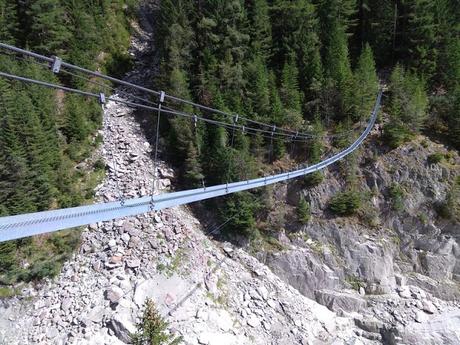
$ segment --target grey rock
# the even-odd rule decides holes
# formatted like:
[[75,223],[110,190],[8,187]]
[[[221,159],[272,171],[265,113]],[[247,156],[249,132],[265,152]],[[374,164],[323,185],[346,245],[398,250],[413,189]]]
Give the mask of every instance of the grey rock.
[[355,319],[355,324],[360,328],[365,331],[373,333],[380,333],[381,330],[384,326],[383,322],[373,317],[364,316],[362,319]]
[[46,332],[46,336],[48,339],[52,339],[58,336],[59,334],[59,333],[56,327],[49,327]]
[[116,286],[112,286],[107,290],[106,291],[105,296],[107,300],[108,300],[112,303],[118,303],[118,302],[122,297],[124,293],[122,289],[120,287]]
[[100,306],[96,306],[88,313],[87,318],[91,321],[95,323],[101,323],[105,314],[105,310],[104,307]]
[[136,332],[136,328],[130,316],[126,313],[116,313],[112,318],[109,323],[109,327],[113,330],[117,338],[126,343],[130,343],[131,339],[130,335]]
[[71,305],[72,301],[70,298],[64,298],[62,302],[61,303],[61,309],[65,312],[67,312],[69,309]]
[[139,267],[141,262],[140,261],[139,259],[135,258],[128,260],[126,262],[127,267],[131,268],[135,268]]
[[333,311],[338,311],[342,310],[348,312],[360,312],[366,308],[367,302],[362,298],[359,295],[345,292],[341,292],[329,290],[319,290],[315,292],[316,301],[321,304],[325,306],[329,309]]
[[425,300],[422,303],[422,310],[430,314],[434,314],[437,310],[436,308],[431,301]]
[[250,317],[246,319],[247,324],[252,327],[255,328],[259,327],[261,322],[259,318],[253,314],[249,316]]

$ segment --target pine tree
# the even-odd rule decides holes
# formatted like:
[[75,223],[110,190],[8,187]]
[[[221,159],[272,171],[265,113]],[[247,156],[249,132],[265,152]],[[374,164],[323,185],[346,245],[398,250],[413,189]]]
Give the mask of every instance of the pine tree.
[[16,3],[6,0],[0,0],[0,41],[6,43],[15,44],[16,40],[18,22],[16,12]]
[[269,6],[266,0],[254,0],[250,6],[250,17],[252,22],[251,25],[251,42],[253,53],[257,56],[261,56],[265,62],[271,53],[272,39],[271,24],[269,14]]
[[193,143],[189,141],[187,153],[187,157],[184,164],[184,170],[185,172],[184,177],[192,187],[196,187],[200,186],[203,178],[204,178],[199,160],[198,153]]
[[269,78],[266,66],[262,57],[256,56],[254,60],[247,68],[247,75],[248,84],[247,89],[249,98],[251,101],[253,111],[257,114],[258,118],[267,121],[270,116],[270,99]]
[[327,76],[335,82],[335,86],[338,92],[339,100],[338,98],[336,113],[337,118],[342,118],[351,111],[352,103],[351,99],[353,78],[349,59],[347,39],[344,29],[342,26],[336,23],[331,29],[329,44],[326,49],[325,69]]
[[47,53],[53,53],[65,58],[65,53],[69,47],[68,45],[71,35],[68,29],[65,10],[62,4],[57,0],[32,0],[28,5],[26,12],[27,18],[30,24],[30,28],[27,33],[27,40],[34,49],[40,52]]
[[438,40],[438,29],[435,23],[434,13],[434,6],[435,2],[430,0],[412,0],[407,2],[410,9],[408,38],[409,44],[408,50],[410,54],[408,61],[409,65],[414,68],[417,73],[429,79],[433,76],[436,70],[436,65],[438,53],[437,46]]
[[311,212],[309,203],[306,201],[304,197],[300,197],[299,203],[297,207],[297,216],[299,221],[303,224],[307,224],[309,221],[311,217]]
[[298,81],[299,77],[299,73],[295,63],[294,59],[290,59],[283,67],[280,94],[281,100],[283,104],[285,115],[282,122],[279,124],[294,129],[300,129],[303,120],[301,111],[302,97],[299,89],[299,85]]
[[320,71],[319,47],[320,43],[318,37],[318,23],[315,9],[310,0],[295,0],[291,1],[275,0],[272,9],[273,39],[275,43],[273,49],[273,63],[281,69],[289,58],[294,58],[296,63],[300,70],[300,89],[306,94],[314,78],[317,78]]
[[353,119],[365,120],[369,115],[375,100],[379,86],[372,51],[368,43],[366,44],[359,58],[354,74],[354,85],[353,90],[354,108],[352,112]]

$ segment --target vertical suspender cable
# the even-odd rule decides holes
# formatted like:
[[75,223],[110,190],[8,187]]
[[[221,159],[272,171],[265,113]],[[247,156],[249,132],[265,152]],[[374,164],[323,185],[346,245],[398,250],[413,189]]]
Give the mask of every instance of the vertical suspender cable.
[[165,93],[166,92],[162,91],[160,93],[160,97],[158,105],[157,120],[156,126],[155,141],[155,151],[154,153],[153,172],[152,189],[151,194],[150,209],[153,210],[155,205],[154,203],[155,185],[156,181],[157,167],[158,151],[160,123],[162,104],[164,101]]

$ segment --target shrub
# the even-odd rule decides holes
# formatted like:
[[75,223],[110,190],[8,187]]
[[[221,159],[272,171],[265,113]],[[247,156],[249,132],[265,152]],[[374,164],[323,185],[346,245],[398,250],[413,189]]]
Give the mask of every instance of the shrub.
[[299,202],[298,206],[297,207],[297,216],[299,221],[303,224],[307,224],[311,217],[311,215],[310,204],[302,197]]
[[137,326],[138,331],[134,334],[131,335],[131,340],[134,345],[169,345],[178,344],[182,341],[182,337],[175,338],[167,332],[168,323],[163,319],[156,308],[155,304],[152,299],[147,299],[144,305],[144,311],[141,319]]
[[322,183],[324,176],[322,172],[318,171],[312,173],[304,176],[304,183],[305,187],[314,187]]
[[444,218],[453,220],[460,223],[460,176],[457,176],[448,193],[445,200],[442,204],[437,207],[437,211],[438,215]]
[[444,154],[438,152],[436,153],[430,154],[427,159],[428,164],[432,165],[433,164],[437,164],[441,162],[444,158]]
[[106,165],[102,159],[99,159],[95,161],[93,165],[93,169],[97,171],[100,170],[100,171],[105,170],[106,166]]
[[413,135],[409,129],[401,124],[389,123],[384,126],[383,131],[383,139],[385,143],[392,149],[394,149],[409,141],[413,138]]
[[388,189],[388,192],[391,199],[391,205],[393,210],[397,211],[401,211],[404,207],[403,201],[404,195],[404,191],[400,185],[396,183],[392,183]]
[[359,193],[355,191],[346,191],[348,192],[343,192],[336,195],[331,199],[329,206],[332,212],[340,216],[347,216],[355,214],[360,209],[362,202],[361,197]]

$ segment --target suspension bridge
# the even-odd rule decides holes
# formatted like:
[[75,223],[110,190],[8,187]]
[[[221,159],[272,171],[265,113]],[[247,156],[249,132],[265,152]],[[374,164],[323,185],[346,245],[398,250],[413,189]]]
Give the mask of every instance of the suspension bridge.
[[[121,195],[117,201],[10,216],[0,217],[0,242],[82,226],[94,223],[153,212],[166,208],[187,204],[278,183],[316,172],[329,166],[355,151],[364,141],[374,126],[381,103],[382,89],[377,95],[373,109],[363,131],[350,146],[314,165],[298,167],[294,170],[268,176],[223,184],[161,194],[155,194],[154,186],[150,194],[142,197],[126,199]],[[114,92],[116,88],[94,81],[98,78],[157,97],[158,103],[122,90],[118,92],[127,96],[129,100],[124,100],[111,96],[107,97],[103,92],[94,93],[0,71],[0,77],[25,83],[29,83],[97,99],[103,107],[108,100],[134,108],[139,108],[157,112],[154,161],[153,169],[155,178],[158,148],[160,115],[187,117],[196,125],[199,121],[224,128],[232,132],[232,141],[236,130],[246,135],[258,135],[269,140],[271,146],[274,139],[290,142],[305,142],[316,137],[333,137],[349,135],[351,131],[334,135],[320,136],[309,133],[302,133],[244,117],[237,114],[232,114],[170,95],[162,91],[156,91],[74,65],[66,62],[57,57],[48,57],[5,44],[0,43],[0,49],[10,52],[10,56],[33,61],[57,74],[65,73],[83,80]],[[187,105],[202,112],[217,114],[230,120],[228,122],[220,121],[198,114],[175,110],[167,101],[177,104]]]

